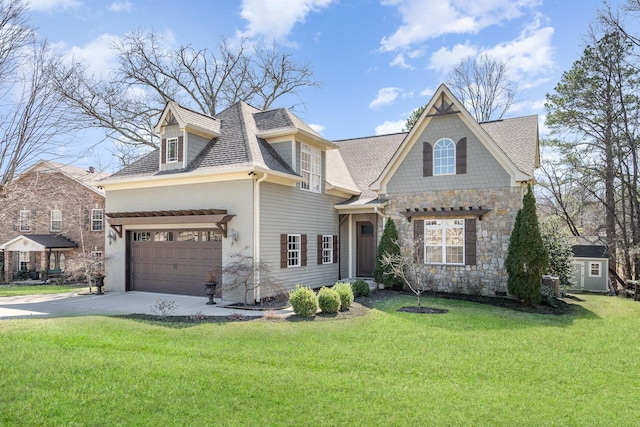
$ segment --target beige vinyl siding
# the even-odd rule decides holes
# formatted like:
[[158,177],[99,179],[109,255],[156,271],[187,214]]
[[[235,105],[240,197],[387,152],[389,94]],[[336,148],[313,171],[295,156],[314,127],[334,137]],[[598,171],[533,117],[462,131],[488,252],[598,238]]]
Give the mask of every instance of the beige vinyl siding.
[[[326,285],[333,285],[338,279],[338,264],[317,265],[317,235],[338,235],[338,214],[333,205],[343,200],[337,197],[305,191],[295,188],[268,183],[262,183],[261,188],[260,204],[261,220],[261,260],[269,265],[285,288],[291,289],[298,283],[315,288]],[[307,267],[280,268],[280,234],[307,234]]]
[[[424,132],[418,138],[408,154],[391,178],[387,186],[387,193],[400,193],[449,190],[455,189],[498,188],[510,186],[510,176],[486,148],[457,115],[433,118]],[[459,175],[448,175],[423,177],[423,142],[428,141],[432,147],[440,138],[450,138],[455,143],[465,136],[467,140],[466,173]]]
[[[230,254],[241,250],[249,256],[253,256],[253,180],[247,180],[170,186],[151,188],[108,191],[107,195],[105,212],[121,212],[196,209],[226,209],[229,214],[236,215],[228,224],[229,229],[234,228],[238,233],[238,240],[232,244],[231,239],[226,238],[222,240],[223,266]],[[106,267],[108,276],[112,278],[109,282],[109,286],[114,286],[117,290],[124,291],[126,279],[125,262],[108,262]],[[123,237],[118,239],[106,247],[106,253],[111,259],[125,260],[126,243]],[[179,217],[172,222],[151,226],[155,229],[200,228],[213,224],[194,224],[180,225]],[[124,237],[127,230],[142,229],[149,229],[149,225],[125,226],[123,232]]]

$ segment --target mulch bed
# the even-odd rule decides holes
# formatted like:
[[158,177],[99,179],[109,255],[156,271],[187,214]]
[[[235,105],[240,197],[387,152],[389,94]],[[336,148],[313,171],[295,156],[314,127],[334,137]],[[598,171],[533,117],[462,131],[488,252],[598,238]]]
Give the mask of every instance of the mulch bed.
[[[311,321],[327,321],[354,318],[365,316],[377,303],[401,295],[416,297],[411,291],[373,290],[368,297],[358,297],[349,309],[333,314],[320,313],[310,317],[303,317],[295,315],[284,317],[276,316],[268,317],[245,316],[234,314],[223,316],[209,316],[197,314],[189,316],[162,316],[143,314],[136,314],[117,316],[113,317],[129,318],[144,321],[165,323],[169,326],[182,327],[203,323],[213,323],[247,321],[292,321],[296,322]],[[580,307],[565,300],[575,300],[580,301],[578,297],[569,296],[563,299],[556,299],[556,307],[540,305],[536,306],[527,306],[514,299],[502,297],[491,297],[476,295],[437,293],[431,293],[421,295],[422,306],[410,306],[402,307],[399,311],[423,314],[442,314],[449,311],[428,307],[429,300],[436,298],[454,299],[496,306],[517,311],[541,314],[565,315]],[[246,306],[247,309],[260,310],[277,310],[283,308],[283,301],[274,301],[255,306]],[[234,308],[241,308],[243,305],[235,305]]]

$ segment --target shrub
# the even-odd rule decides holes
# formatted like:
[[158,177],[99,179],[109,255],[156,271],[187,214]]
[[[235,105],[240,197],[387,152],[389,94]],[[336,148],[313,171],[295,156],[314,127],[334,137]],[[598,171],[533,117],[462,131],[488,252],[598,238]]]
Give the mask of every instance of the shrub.
[[367,282],[361,279],[357,279],[351,286],[353,291],[354,297],[359,297],[368,296],[370,292],[370,290],[369,286]]
[[333,288],[338,294],[341,302],[340,307],[341,310],[344,310],[350,307],[353,302],[354,298],[354,294],[350,283],[346,282],[340,282],[335,284]]
[[325,287],[322,287],[318,293],[317,299],[320,310],[324,313],[328,314],[332,314],[337,313],[341,305],[341,300],[338,292],[333,289]]
[[290,292],[289,299],[290,303],[295,314],[305,317],[309,317],[315,314],[318,309],[318,299],[315,294],[314,291],[297,283],[296,289]]
[[557,305],[553,289],[548,286],[543,285],[541,288],[541,304],[555,308],[557,307]]
[[402,279],[397,277],[389,266],[385,266],[382,261],[384,256],[388,255],[392,257],[400,255],[400,248],[397,243],[398,239],[398,233],[394,221],[390,218],[386,223],[382,236],[377,249],[375,268],[373,272],[373,278],[378,283],[383,283],[386,287],[398,290],[403,289],[403,283]]

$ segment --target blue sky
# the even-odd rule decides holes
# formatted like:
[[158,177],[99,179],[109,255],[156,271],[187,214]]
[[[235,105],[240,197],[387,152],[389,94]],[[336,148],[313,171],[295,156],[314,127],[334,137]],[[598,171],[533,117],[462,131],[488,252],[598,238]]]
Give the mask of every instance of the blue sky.
[[[545,134],[542,114],[545,94],[552,91],[562,75],[582,53],[583,39],[603,0],[239,0],[187,1],[119,0],[115,1],[71,0],[31,0],[32,21],[39,33],[63,52],[83,61],[97,71],[108,69],[116,60],[107,43],[139,28],[151,28],[164,35],[169,44],[192,44],[195,48],[215,47],[221,36],[231,39],[243,36],[269,42],[273,40],[293,53],[296,61],[308,61],[315,71],[315,78],[323,84],[320,89],[304,89],[296,99],[287,99],[283,106],[296,105],[294,111],[329,140],[344,139],[399,131],[412,110],[426,103],[439,84],[444,81],[449,70],[464,57],[486,53],[506,62],[521,90],[519,102],[506,116],[539,114],[541,118],[541,135]],[[620,4],[622,0],[611,0],[612,5]]]

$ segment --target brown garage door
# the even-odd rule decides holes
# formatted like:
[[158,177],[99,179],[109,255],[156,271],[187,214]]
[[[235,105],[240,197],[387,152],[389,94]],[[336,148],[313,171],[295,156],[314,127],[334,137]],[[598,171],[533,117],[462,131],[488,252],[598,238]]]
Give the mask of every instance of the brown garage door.
[[130,270],[131,274],[131,290],[191,295],[204,295],[204,283],[209,270],[213,268],[220,268],[222,256],[222,240],[219,230],[152,230],[148,231],[132,231],[130,236],[131,248]]

